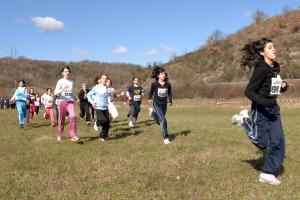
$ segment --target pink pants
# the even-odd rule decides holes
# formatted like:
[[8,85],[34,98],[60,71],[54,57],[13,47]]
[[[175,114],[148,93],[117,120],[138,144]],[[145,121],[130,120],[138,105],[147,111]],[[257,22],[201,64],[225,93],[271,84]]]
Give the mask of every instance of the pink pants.
[[30,119],[33,119],[35,109],[35,105],[34,104],[30,104]]
[[45,116],[47,120],[50,116],[51,125],[54,125],[55,123],[55,119],[54,114],[53,107],[45,107],[46,116]]
[[76,115],[74,109],[74,103],[72,102],[59,101],[58,106],[59,115],[58,120],[58,125],[57,136],[63,137],[65,119],[67,111],[69,114],[69,119],[70,123],[69,128],[69,135],[71,138],[75,136],[77,136],[76,125]]

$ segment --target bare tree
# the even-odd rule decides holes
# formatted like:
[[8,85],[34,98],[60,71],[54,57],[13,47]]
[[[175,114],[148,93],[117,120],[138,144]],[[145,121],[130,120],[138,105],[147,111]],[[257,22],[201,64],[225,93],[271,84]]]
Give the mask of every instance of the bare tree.
[[215,30],[208,38],[206,42],[207,42],[208,45],[212,45],[217,44],[217,43],[225,38],[225,34],[221,31],[219,30]]

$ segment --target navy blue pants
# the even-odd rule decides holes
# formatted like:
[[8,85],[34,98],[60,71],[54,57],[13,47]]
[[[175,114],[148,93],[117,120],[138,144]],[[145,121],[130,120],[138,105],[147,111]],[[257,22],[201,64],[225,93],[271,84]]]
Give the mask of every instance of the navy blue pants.
[[141,109],[140,110],[141,101],[132,101],[131,104],[132,108],[131,109],[131,114],[132,118],[130,119],[134,122],[132,123],[135,123],[138,117],[139,113]]
[[271,107],[265,107],[257,104],[253,104],[250,118],[244,119],[243,126],[247,135],[253,144],[260,149],[267,149],[264,164],[262,168],[263,172],[276,175],[280,170],[284,159],[285,151],[285,141],[284,134],[281,122],[280,113],[280,108],[278,105]]
[[167,110],[167,104],[162,104],[154,103],[153,106],[154,112],[152,112],[152,116],[158,125],[160,125],[162,132],[164,140],[169,138],[168,132],[167,123],[165,115]]

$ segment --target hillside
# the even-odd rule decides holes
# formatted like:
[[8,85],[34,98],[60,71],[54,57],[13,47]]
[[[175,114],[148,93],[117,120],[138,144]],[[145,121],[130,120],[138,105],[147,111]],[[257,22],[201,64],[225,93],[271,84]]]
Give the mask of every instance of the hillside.
[[[207,44],[196,51],[174,59],[165,65],[171,75],[174,86],[178,97],[214,96],[215,89],[209,89],[206,84],[220,82],[233,82],[246,81],[252,72],[246,72],[239,66],[241,55],[240,50],[245,43],[254,40],[259,39],[263,36],[272,38],[278,51],[278,60],[282,68],[281,73],[284,78],[295,79],[300,77],[300,10],[286,12],[281,15],[268,18],[258,16],[251,25],[231,35],[225,36],[222,32],[218,31],[214,32],[207,40]],[[230,97],[240,95],[240,89],[237,94],[228,94],[228,88],[226,88],[223,93],[219,93],[218,95]]]

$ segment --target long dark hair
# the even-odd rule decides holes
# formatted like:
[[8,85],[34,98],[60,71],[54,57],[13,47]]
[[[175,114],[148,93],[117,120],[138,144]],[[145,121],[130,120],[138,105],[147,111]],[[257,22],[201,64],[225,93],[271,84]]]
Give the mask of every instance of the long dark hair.
[[66,69],[68,69],[71,74],[71,71],[69,66],[68,66],[63,67],[61,69],[61,73]]
[[251,68],[255,67],[256,64],[262,60],[263,60],[263,56],[259,53],[263,52],[266,45],[268,43],[272,42],[272,40],[268,38],[261,38],[260,40],[254,41],[245,45],[244,46],[241,51],[242,51],[243,55],[241,59],[241,63],[240,64],[243,69],[247,69],[247,68],[251,69]]
[[152,78],[156,80],[158,80],[158,75],[163,72],[164,72],[166,76],[165,77],[165,81],[168,81],[168,75],[165,70],[164,68],[157,66],[155,67],[154,67],[152,72],[151,77]]

